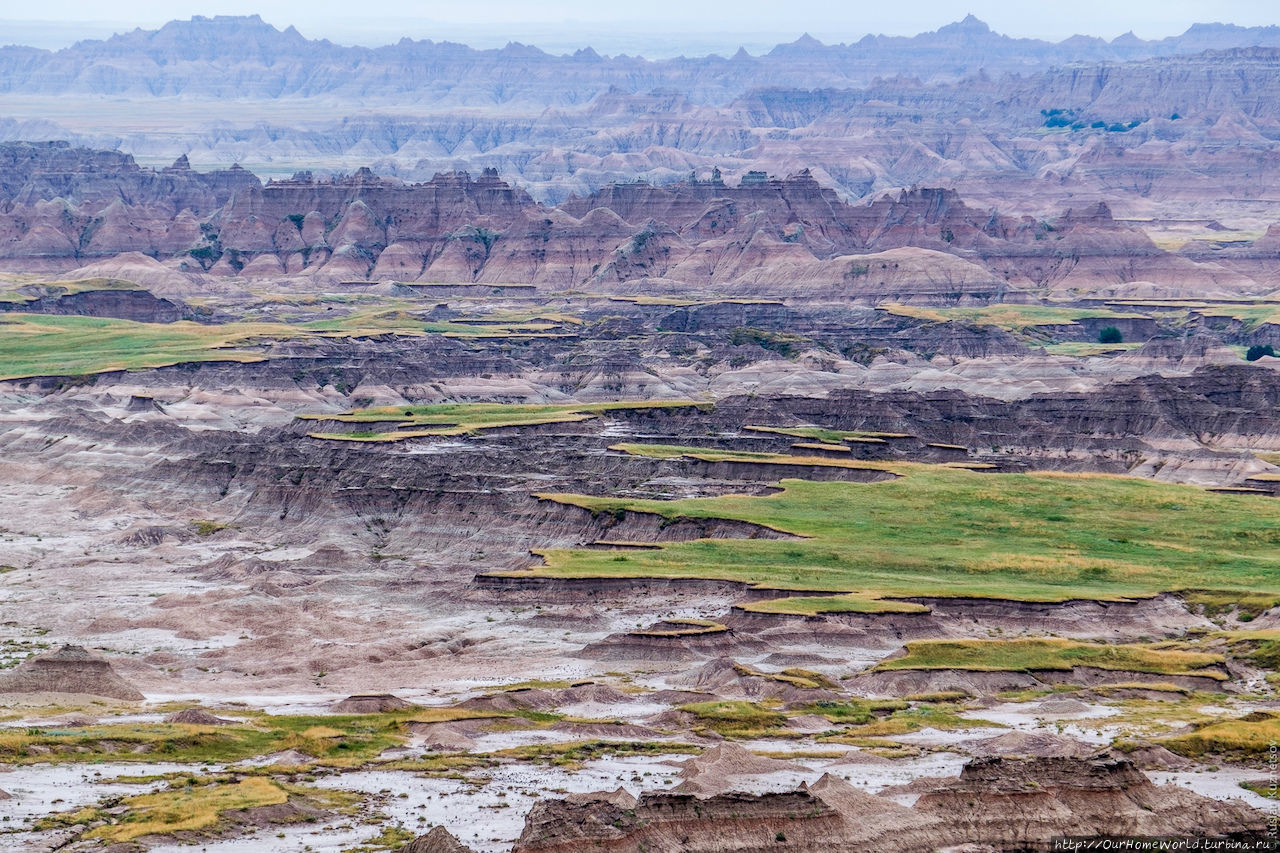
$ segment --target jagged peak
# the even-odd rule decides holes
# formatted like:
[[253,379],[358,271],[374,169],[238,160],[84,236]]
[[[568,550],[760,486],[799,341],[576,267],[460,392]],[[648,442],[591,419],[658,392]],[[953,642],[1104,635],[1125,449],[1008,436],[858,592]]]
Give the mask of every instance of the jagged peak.
[[990,26],[970,12],[960,21],[943,26],[937,31],[939,34],[984,35],[992,33]]
[[769,55],[776,56],[812,50],[819,50],[825,48],[825,45],[807,32],[792,42],[775,46]]

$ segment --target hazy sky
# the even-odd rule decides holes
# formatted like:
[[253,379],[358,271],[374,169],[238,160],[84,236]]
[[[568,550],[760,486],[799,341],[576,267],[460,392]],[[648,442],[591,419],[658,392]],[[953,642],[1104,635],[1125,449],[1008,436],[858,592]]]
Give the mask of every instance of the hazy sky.
[[[280,28],[293,24],[306,36],[344,43],[383,44],[403,36],[457,40],[485,48],[516,40],[558,51],[588,44],[608,53],[639,52],[655,56],[694,51],[732,52],[741,43],[753,52],[808,32],[828,43],[855,40],[868,33],[908,35],[937,28],[972,12],[1003,34],[1059,40],[1075,33],[1113,37],[1130,30],[1147,39],[1182,33],[1191,23],[1217,21],[1247,25],[1280,24],[1280,5],[1271,0],[1084,0],[1056,3],[997,0],[963,0],[962,5],[942,0],[900,0],[893,2],[858,0],[638,0],[622,3],[605,0],[551,0],[541,3],[494,0],[449,1],[365,0],[359,4],[321,0],[122,0],[105,5],[98,0],[42,0],[38,3],[0,0],[0,42],[59,47],[81,38],[98,38],[136,26],[151,28],[169,20],[200,15],[257,13]],[[351,17],[357,7],[363,16]]]

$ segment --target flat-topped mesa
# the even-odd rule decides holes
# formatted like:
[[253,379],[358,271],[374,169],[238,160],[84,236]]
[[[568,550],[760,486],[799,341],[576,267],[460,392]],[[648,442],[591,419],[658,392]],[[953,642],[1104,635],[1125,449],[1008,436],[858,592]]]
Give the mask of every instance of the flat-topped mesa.
[[82,647],[68,644],[57,650],[28,659],[10,672],[0,674],[0,693],[56,693],[90,695],[129,701],[142,701],[144,696],[116,673],[109,662],[94,655]]

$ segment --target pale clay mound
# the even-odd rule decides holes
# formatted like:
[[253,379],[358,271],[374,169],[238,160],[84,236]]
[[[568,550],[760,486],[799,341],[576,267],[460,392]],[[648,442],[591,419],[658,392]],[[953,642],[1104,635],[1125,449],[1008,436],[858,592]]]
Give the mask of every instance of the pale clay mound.
[[735,780],[741,777],[758,776],[782,772],[807,772],[808,768],[793,762],[758,756],[741,746],[733,743],[723,743],[708,749],[700,755],[684,761],[678,775],[684,780],[674,791],[691,794],[700,797],[707,797],[733,790],[735,786]]
[[337,714],[372,714],[409,709],[417,706],[391,694],[359,694],[349,696],[330,707],[330,711]]
[[397,853],[473,853],[472,849],[462,844],[446,829],[442,826],[435,826],[426,834],[416,838],[408,844],[397,849]]
[[201,708],[190,708],[170,714],[163,719],[165,723],[177,723],[193,725],[209,725],[216,726],[232,724],[232,720],[218,717]]
[[1067,737],[1047,732],[1010,731],[994,737],[970,741],[966,744],[966,748],[974,755],[992,755],[1038,757],[1085,757],[1097,751],[1097,746]]
[[0,674],[0,693],[38,694],[43,693],[92,695],[127,701],[141,701],[146,697],[116,673],[109,662],[93,655],[82,647],[68,644],[57,650],[28,659],[10,672]]

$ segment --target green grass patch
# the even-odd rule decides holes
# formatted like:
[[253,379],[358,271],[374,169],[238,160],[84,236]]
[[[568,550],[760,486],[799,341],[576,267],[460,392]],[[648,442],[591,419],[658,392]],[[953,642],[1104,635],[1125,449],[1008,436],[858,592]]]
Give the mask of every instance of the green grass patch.
[[621,443],[608,448],[615,451],[624,452],[630,455],[664,459],[683,458],[712,463],[719,462],[831,467],[866,470],[889,470],[891,463],[835,458],[823,456],[787,454],[765,452],[730,450],[674,445],[631,443]]
[[909,706],[907,702],[902,700],[870,700],[851,699],[840,701],[821,701],[812,703],[792,709],[802,713],[822,716],[834,723],[845,724],[865,724],[873,721],[885,713],[906,710]]
[[387,431],[363,431],[344,433],[312,433],[312,438],[355,441],[396,441],[415,437],[464,435],[490,429],[576,422],[590,419],[609,412],[646,409],[707,408],[712,404],[694,401],[618,401],[620,402],[558,405],[467,403],[368,408],[337,415],[300,415],[299,419],[332,421],[357,424],[396,424],[396,429]]
[[1250,621],[1270,609],[1280,604],[1280,595],[1273,593],[1253,593],[1242,591],[1199,590],[1187,590],[1182,593],[1183,600],[1190,606],[1198,609],[1205,615],[1211,618],[1232,612],[1242,621]]
[[768,679],[802,689],[816,689],[839,690],[840,686],[820,673],[799,668],[790,668],[777,672],[766,672],[757,670],[744,664],[735,663],[734,668],[741,675]]
[[[306,320],[307,313],[280,323],[274,314],[263,313],[261,323],[250,320],[223,324],[202,324],[193,322],[149,323],[109,318],[13,313],[0,316],[0,380],[42,376],[79,376],[111,371],[156,368],[182,363],[222,361],[249,362],[264,360],[268,355],[259,350],[264,343],[342,337],[365,337],[388,334],[419,336],[432,334],[476,338],[495,337],[563,336],[555,331],[574,319],[499,317],[490,323],[425,320],[410,309],[422,307],[406,300],[381,300],[372,305],[316,320]],[[139,289],[131,283],[106,280],[50,284],[57,293],[99,289]]]
[[1277,791],[1273,783],[1268,779],[1259,779],[1243,781],[1239,783],[1240,787],[1266,798],[1274,800],[1277,799]]
[[1046,305],[1026,305],[996,304],[977,307],[933,308],[889,303],[879,307],[891,314],[936,322],[959,322],[976,325],[990,325],[1012,332],[1020,332],[1040,326],[1077,324],[1079,320],[1097,318],[1120,319],[1136,318],[1144,315],[1129,313],[1124,313],[1107,308],[1086,308]]
[[1090,342],[1073,342],[1048,343],[1043,346],[1047,354],[1074,357],[1085,357],[1096,356],[1121,351],[1126,352],[1140,348],[1145,343],[1140,341],[1109,344]]
[[630,632],[633,636],[654,637],[674,637],[697,636],[728,632],[728,627],[712,620],[671,618],[664,620],[655,627]]
[[510,758],[541,762],[557,766],[576,766],[586,761],[612,756],[630,755],[697,754],[703,750],[699,747],[687,744],[662,742],[589,740],[555,744],[538,744],[509,748],[493,753],[493,757]]
[[1185,756],[1198,758],[1207,755],[1217,755],[1240,760],[1247,760],[1255,764],[1264,762],[1270,747],[1280,741],[1280,717],[1273,712],[1257,711],[1235,720],[1212,722],[1198,727],[1195,731],[1162,739],[1159,743],[1172,751]]
[[1261,668],[1280,672],[1280,629],[1267,629],[1265,630],[1243,630],[1214,632],[1206,637],[1205,641],[1211,644],[1224,640],[1227,648],[1233,657],[1244,659]]
[[743,428],[749,431],[810,439],[830,444],[839,444],[843,442],[862,443],[884,443],[887,438],[905,438],[910,436],[902,433],[869,432],[861,431],[849,431],[813,426],[783,427],[772,427],[748,425]]
[[464,709],[419,709],[385,714],[294,716],[259,714],[222,726],[152,723],[104,724],[71,729],[12,729],[0,733],[0,764],[63,763],[106,759],[129,762],[232,762],[293,749],[314,759],[316,763],[337,766],[357,765],[376,758],[383,750],[405,742],[404,725],[409,722],[436,722],[496,715]]
[[185,362],[216,361],[247,362],[263,360],[264,355],[233,349],[250,344],[259,338],[291,334],[288,327],[278,324],[237,323],[221,325],[203,325],[185,321],[163,324],[104,318],[13,313],[0,317],[0,380],[40,376],[83,375],[112,371],[162,367]]
[[[1125,600],[1192,588],[1256,595],[1280,593],[1280,503],[1121,476],[1058,474],[982,474],[940,466],[884,463],[899,478],[873,483],[782,481],[782,491],[766,496],[729,496],[669,501],[559,494],[538,496],[599,513],[647,512],[669,519],[732,519],[804,537],[798,540],[722,539],[664,543],[659,548],[629,553],[626,561],[615,561],[611,552],[586,549],[540,549],[545,564],[522,573],[552,577],[690,577],[740,581],[770,589],[851,593],[869,600],[927,596],[1049,601],[1074,599]],[[685,448],[659,449],[664,453],[684,454]]]
[[793,596],[737,605],[739,609],[750,612],[797,615],[816,615],[826,613],[928,613],[930,608],[918,603],[877,598],[852,593],[842,595],[820,596]]
[[783,303],[777,300],[744,298],[728,299],[709,299],[703,300],[674,297],[646,295],[636,296],[610,296],[609,301],[624,302],[647,306],[665,306],[680,307],[722,304],[757,305],[782,305]]
[[354,847],[344,849],[341,853],[378,853],[378,851],[395,850],[401,850],[416,837],[417,833],[398,826],[385,826],[378,835]]
[[198,536],[205,537],[212,535],[223,530],[228,529],[229,524],[207,520],[196,520],[191,522],[192,527]]
[[1120,682],[1110,684],[1096,685],[1088,689],[1094,693],[1104,696],[1122,692],[1136,690],[1170,694],[1185,698],[1193,694],[1192,689],[1168,682]]
[[694,703],[680,706],[679,710],[688,712],[697,717],[693,731],[713,731],[725,737],[743,739],[757,737],[776,731],[784,726],[787,718],[783,713],[765,708],[754,702],[732,700]]
[[1194,313],[1207,317],[1229,318],[1240,321],[1246,330],[1255,330],[1263,324],[1280,324],[1280,305],[1273,302],[1257,304],[1225,304],[1217,303],[1193,309]]
[[960,730],[974,728],[1006,728],[1002,724],[979,719],[969,719],[959,715],[959,706],[942,703],[909,707],[893,711],[890,715],[873,719],[850,727],[836,735],[822,738],[822,742],[859,743],[868,739],[889,738],[930,728],[941,731]]
[[595,682],[588,680],[556,680],[530,679],[514,683],[495,685],[492,689],[498,692],[505,692],[535,689],[560,689],[591,684]]
[[909,702],[936,703],[951,703],[960,702],[969,698],[969,694],[963,691],[955,690],[944,690],[940,691],[908,695],[904,699]]
[[[109,823],[88,830],[82,837],[110,843],[127,842],[145,836],[164,836],[179,833],[207,833],[216,831],[228,811],[249,809],[295,802],[327,811],[350,811],[360,798],[355,794],[284,784],[265,777],[254,777],[205,780],[184,777],[165,790],[123,798],[110,812],[101,807],[89,807],[44,818],[35,824],[38,831],[105,821]],[[117,816],[113,812],[121,806],[126,810]]]
[[33,302],[45,298],[57,299],[62,296],[97,291],[140,291],[144,289],[136,283],[124,280],[98,277],[80,280],[56,281],[36,281],[19,284],[15,282],[7,282],[15,285],[16,289],[0,293],[0,302],[21,304]]
[[1146,645],[1089,643],[1055,638],[1026,638],[1011,640],[925,640],[906,643],[906,656],[882,661],[875,666],[874,670],[940,670],[1007,671],[1067,670],[1080,666],[1102,669],[1172,675],[1199,676],[1221,681],[1228,677],[1213,667],[1223,664],[1222,655],[1160,648]]

